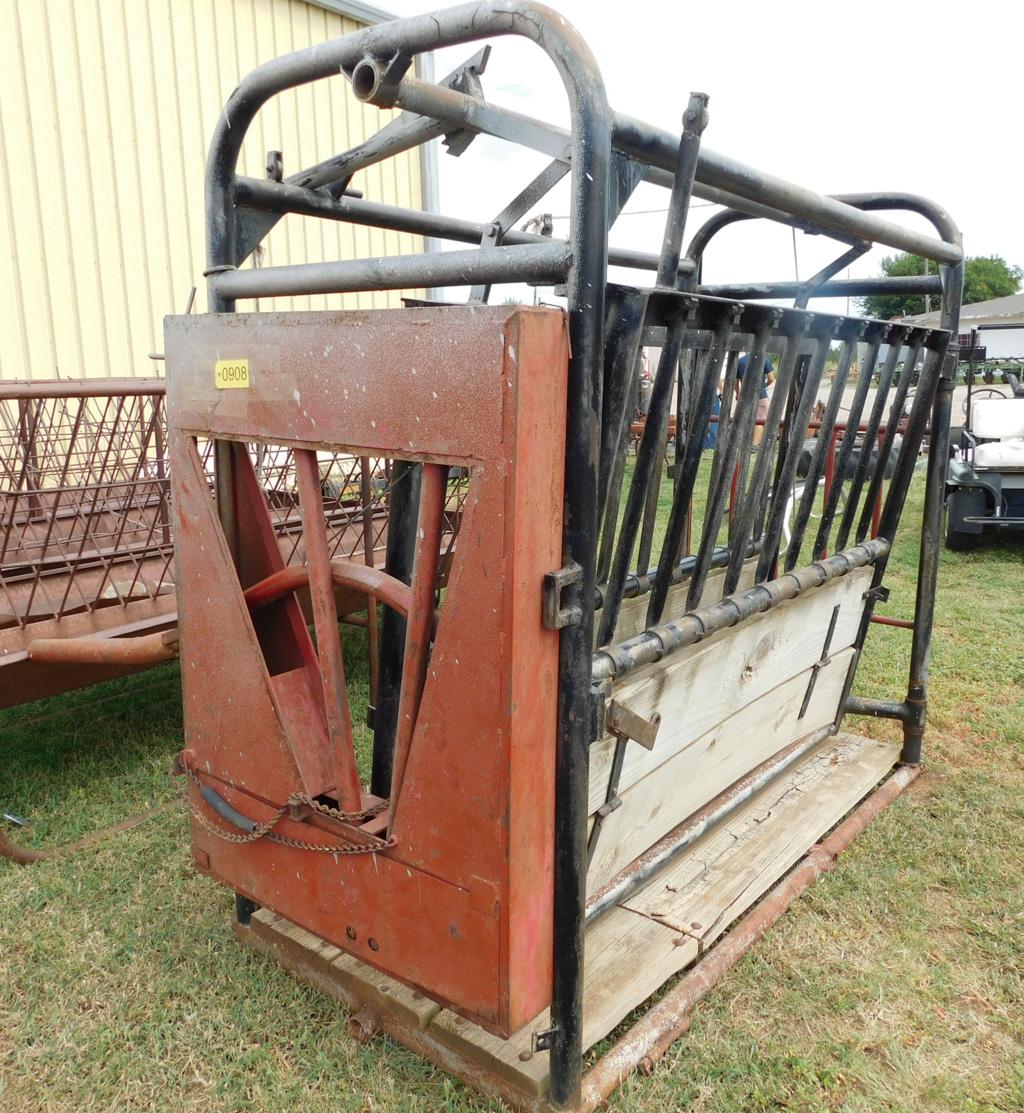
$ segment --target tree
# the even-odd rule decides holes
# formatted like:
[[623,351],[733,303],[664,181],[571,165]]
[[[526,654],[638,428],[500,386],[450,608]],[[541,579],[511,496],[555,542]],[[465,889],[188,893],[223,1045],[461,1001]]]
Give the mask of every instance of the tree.
[[[1020,267],[1008,264],[1001,256],[981,256],[968,258],[965,263],[964,305],[1010,295],[1019,291],[1024,274]],[[919,295],[889,294],[868,296],[860,300],[865,315],[886,320],[925,312],[924,297]],[[882,259],[883,277],[909,276],[936,273],[937,265],[913,254],[900,254]],[[936,307],[934,298],[932,308]]]

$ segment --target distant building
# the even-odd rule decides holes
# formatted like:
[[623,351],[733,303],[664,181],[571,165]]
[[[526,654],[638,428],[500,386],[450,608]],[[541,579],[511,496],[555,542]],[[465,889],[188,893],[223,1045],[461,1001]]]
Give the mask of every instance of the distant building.
[[[960,346],[965,349],[970,346],[970,332],[975,329],[978,334],[977,345],[986,349],[986,359],[1024,358],[1024,293],[1017,294],[966,305],[961,308],[960,321]],[[939,312],[929,312],[900,319],[913,324],[935,327],[939,326]]]
[[[153,375],[163,367],[148,357],[163,350],[162,317],[184,311],[191,288],[197,287],[196,312],[205,309],[203,181],[207,149],[217,116],[240,79],[260,63],[390,17],[354,0],[6,0],[0,43],[0,308],[0,380]],[[243,149],[240,166],[247,175],[264,178],[267,150],[282,150],[285,176],[356,145],[395,114],[358,103],[341,75],[282,94],[260,110]],[[421,237],[293,216],[281,222],[265,240],[264,266],[424,250]],[[434,187],[422,147],[358,174],[353,183],[369,200],[417,208]],[[397,293],[273,299],[280,309],[398,305]]]

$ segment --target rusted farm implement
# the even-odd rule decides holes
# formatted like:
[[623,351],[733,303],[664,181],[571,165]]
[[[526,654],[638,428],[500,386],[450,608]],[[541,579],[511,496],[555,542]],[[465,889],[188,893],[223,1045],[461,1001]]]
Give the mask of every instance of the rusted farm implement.
[[[176,602],[163,380],[113,380],[90,383],[61,381],[0,384],[0,709],[135,672],[178,657]],[[383,459],[323,452],[317,461],[330,554],[375,567],[384,561],[391,465]],[[260,445],[251,450],[257,481],[271,511],[274,533],[284,565],[302,564],[305,556],[292,452]],[[338,589],[337,605],[346,622],[367,626],[371,649],[376,655],[376,613],[363,591]],[[22,848],[0,828],[0,855],[26,863],[51,854]],[[466,485],[455,482],[445,516],[445,536],[450,542]],[[209,444],[201,450],[208,484],[214,481]],[[18,801],[0,799],[0,810],[17,809]],[[371,670],[371,704],[377,679]]]
[[[209,315],[167,319],[168,428],[186,728],[178,769],[188,778],[194,863],[235,890],[240,935],[352,1005],[354,1032],[386,1031],[454,1073],[520,1107],[593,1108],[638,1064],[651,1064],[683,1029],[694,1001],[914,774],[921,758],[956,328],[962,276],[958,231],[942,209],[908,194],[819,196],[701,148],[707,98],[691,96],[680,137],[612,112],[590,51],[559,15],[536,4],[482,3],[379,26],[260,66],[233,93],[213,138],[206,179]],[[443,134],[456,152],[484,133],[542,152],[552,161],[490,224],[376,204],[345,192],[359,169]],[[341,73],[360,100],[405,111],[364,145],[286,178],[250,179],[236,172],[240,145],[259,107],[287,88]],[[851,690],[924,436],[930,440],[907,695],[869,701]],[[533,39],[560,71],[572,115],[568,132],[487,104],[480,86],[481,53],[437,86],[412,75],[418,53],[507,33]],[[381,571],[332,557],[324,536],[316,454],[327,450],[391,460],[387,557]],[[718,230],[753,217],[788,223],[845,244],[835,262],[804,284],[702,285],[701,260]],[[375,225],[475,245],[447,253],[243,270],[263,234],[286,214]],[[383,607],[372,767],[368,779],[356,762],[332,585],[368,591]],[[470,304],[368,312],[235,312],[237,303],[294,293],[472,286]],[[944,328],[934,331],[806,311],[810,296],[855,295],[896,285],[941,296]],[[307,560],[286,568],[253,460],[255,445],[293,451]],[[666,186],[670,199],[662,254],[608,248],[608,230],[640,180]],[[938,261],[940,276],[866,283],[831,278],[875,242]],[[573,215],[567,243],[516,229],[549,189],[570,174]],[[564,286],[568,310],[484,305],[490,284],[513,281]],[[641,344],[660,348],[649,413],[635,458],[627,459]],[[584,1054],[677,971],[692,972],[584,1074]],[[439,591],[442,516],[453,474],[469,482],[449,575]],[[839,732],[849,711],[900,720],[903,747]],[[779,369],[759,447],[751,449],[763,360]],[[725,206],[682,247],[691,195]],[[900,208],[923,215],[936,235],[922,235],[875,215]],[[609,263],[655,272],[649,287],[608,283]],[[700,447],[721,382],[718,444],[709,462]],[[315,645],[293,594],[301,586],[311,594]],[[842,430],[835,432],[855,358],[860,371]],[[216,498],[211,497],[202,451],[213,444]],[[723,931],[770,890],[771,895],[718,946]],[[819,494],[833,442],[837,453],[827,499]],[[667,522],[656,513],[660,486],[671,483]],[[749,372],[735,391],[737,353],[747,352]],[[823,374],[831,345],[841,353],[831,382]],[[666,460],[670,411],[677,416],[670,469]],[[819,398],[816,438],[806,437]],[[793,297],[793,309],[761,302]]]

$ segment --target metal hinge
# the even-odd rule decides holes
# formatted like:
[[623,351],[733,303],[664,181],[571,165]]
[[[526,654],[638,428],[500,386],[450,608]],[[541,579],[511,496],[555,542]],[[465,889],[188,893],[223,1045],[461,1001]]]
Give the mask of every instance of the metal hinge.
[[558,570],[544,574],[542,593],[542,615],[544,628],[558,630],[571,625],[578,625],[582,619],[582,608],[577,605],[562,607],[562,593],[565,588],[580,584],[583,577],[583,571],[581,566],[573,562]]

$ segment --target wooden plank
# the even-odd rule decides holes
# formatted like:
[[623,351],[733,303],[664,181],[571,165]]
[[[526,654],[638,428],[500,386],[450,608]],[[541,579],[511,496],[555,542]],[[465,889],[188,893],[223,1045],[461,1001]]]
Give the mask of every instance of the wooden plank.
[[[693,962],[698,954],[698,942],[689,935],[621,907],[611,910],[587,931],[585,951],[583,1043],[588,1049],[614,1029],[634,1008],[655,992],[670,977]],[[454,1050],[534,1096],[545,1094],[548,1081],[548,1056],[531,1054],[532,1033],[548,1027],[550,1014],[546,1011],[508,1040],[498,1039],[446,1009],[437,1015],[428,1032]]]
[[[541,1097],[548,1087],[548,1055],[531,1053],[532,1034],[549,1026],[548,1010],[504,1041],[271,912],[261,910],[254,914],[250,929],[237,928],[238,936],[249,945],[269,954],[292,973],[355,1009],[368,1005],[393,1018],[385,1027],[400,1039],[402,1027],[419,1031],[420,1050],[424,1040],[445,1050],[439,1058],[450,1064],[453,1055],[480,1070],[490,1072],[529,1096]],[[587,932],[584,992],[584,1044],[588,1048],[608,1034],[628,1014],[675,973],[692,963],[699,953],[697,940],[645,915],[617,907]]]
[[678,824],[781,749],[834,721],[853,651],[849,649],[834,655],[830,665],[820,672],[804,718],[797,717],[813,670],[807,669],[720,722],[620,794],[623,803],[604,822],[588,874],[588,891],[592,892]]
[[440,1005],[416,991],[344,952],[310,932],[264,908],[253,914],[250,929],[240,929],[241,934],[255,936],[268,945],[283,966],[354,1008],[368,1005],[391,1012],[403,1022],[421,1028],[426,1027],[441,1009]]
[[[735,627],[726,630],[651,665],[624,679],[613,691],[613,698],[647,719],[656,711],[662,715],[658,741],[651,752],[635,745],[628,746],[619,787],[619,794],[729,717],[819,660],[834,607],[841,607],[830,647],[832,656],[853,644],[863,611],[863,595],[871,583],[872,570],[867,567]],[[616,740],[608,734],[591,747],[589,806],[591,814],[604,803]]]
[[679,863],[662,872],[647,888],[629,900],[625,906],[691,936],[703,951],[806,853],[816,842],[866,796],[892,768],[899,756],[899,746],[842,733],[828,740],[780,783],[769,787],[717,829],[706,835]]
[[[646,594],[622,601],[614,637],[616,642],[631,638],[646,630],[646,618],[650,595]],[[685,606],[689,587],[689,580],[669,587],[661,622],[677,620],[691,609]],[[712,571],[706,580],[698,607],[706,606],[721,600],[726,569]],[[743,566],[736,591],[741,593],[753,585],[757,558],[751,558]],[[595,622],[595,637],[599,624]]]

